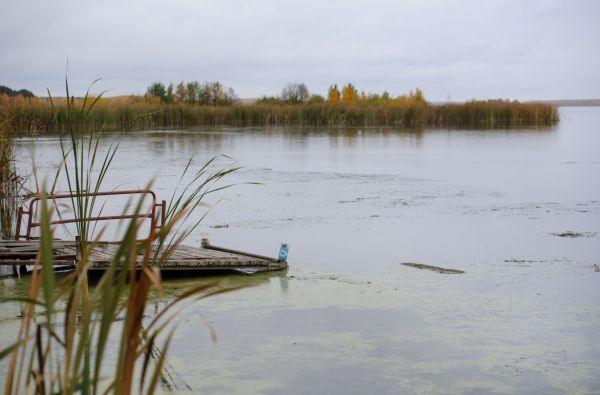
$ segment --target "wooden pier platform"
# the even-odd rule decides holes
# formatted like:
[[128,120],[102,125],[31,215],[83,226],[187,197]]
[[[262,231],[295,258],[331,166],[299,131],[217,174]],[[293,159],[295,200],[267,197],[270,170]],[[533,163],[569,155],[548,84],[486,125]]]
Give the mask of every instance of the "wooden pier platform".
[[[162,271],[231,271],[250,275],[258,272],[280,270],[287,268],[287,263],[273,258],[214,246],[204,242],[202,248],[179,245],[160,267]],[[14,266],[19,265],[34,265],[39,245],[39,240],[0,240],[0,265]],[[53,241],[53,257],[54,265],[63,269],[70,267],[76,268],[77,262],[77,249],[74,241]],[[118,248],[118,244],[110,243],[97,243],[91,253],[89,271],[102,271],[108,268],[115,253]],[[142,257],[141,252],[138,256],[141,262]]]

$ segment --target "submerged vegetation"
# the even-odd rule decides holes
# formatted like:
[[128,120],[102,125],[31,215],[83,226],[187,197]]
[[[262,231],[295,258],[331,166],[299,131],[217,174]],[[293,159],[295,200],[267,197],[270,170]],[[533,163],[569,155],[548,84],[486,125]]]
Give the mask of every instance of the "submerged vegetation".
[[[543,127],[550,126],[558,122],[558,112],[555,106],[541,103],[526,103],[504,100],[475,100],[463,103],[432,104],[426,101],[424,93],[418,88],[413,92],[393,97],[387,91],[380,94],[365,93],[349,83],[340,88],[335,84],[330,86],[327,97],[310,93],[304,83],[289,83],[278,97],[263,97],[250,103],[240,101],[234,91],[217,82],[202,84],[196,81],[188,83],[181,82],[175,88],[172,83],[166,87],[160,82],[151,84],[144,96],[124,96],[99,99],[90,115],[92,123],[102,124],[111,129],[122,130],[142,115],[147,114],[136,126],[140,128],[174,128],[207,125],[252,126],[295,125],[318,126],[392,126],[408,128],[429,127],[458,128],[488,128]],[[55,109],[46,98],[0,95],[0,113],[14,112],[15,127],[26,131],[34,119],[40,129],[51,132],[54,128],[65,129],[68,113],[65,100],[55,100]]]

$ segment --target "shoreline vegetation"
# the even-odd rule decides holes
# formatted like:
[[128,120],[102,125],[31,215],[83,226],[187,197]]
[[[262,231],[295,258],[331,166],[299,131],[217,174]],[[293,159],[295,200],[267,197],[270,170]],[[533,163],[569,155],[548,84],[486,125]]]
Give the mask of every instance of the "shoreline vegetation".
[[[90,114],[91,122],[110,130],[123,130],[136,121],[137,129],[158,128],[177,128],[199,126],[390,126],[402,128],[532,128],[553,126],[559,120],[557,107],[552,104],[501,100],[474,100],[462,103],[429,103],[420,89],[395,97],[386,92],[375,94],[360,93],[351,83],[339,88],[335,84],[330,86],[327,97],[310,93],[303,83],[290,83],[284,87],[280,96],[262,98],[250,101],[239,100],[233,89],[225,87],[218,82],[204,82],[193,81],[188,83],[170,84],[166,87],[161,83],[152,83],[144,96],[137,95],[99,98]],[[66,99],[0,94],[0,115],[11,114],[14,129],[24,131],[34,129],[44,132],[53,132],[66,125],[67,109]]]

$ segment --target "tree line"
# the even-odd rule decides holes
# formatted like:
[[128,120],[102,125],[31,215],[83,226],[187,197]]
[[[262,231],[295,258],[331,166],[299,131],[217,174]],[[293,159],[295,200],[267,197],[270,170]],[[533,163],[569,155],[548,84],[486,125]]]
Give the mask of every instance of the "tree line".
[[[326,97],[319,94],[314,94],[310,92],[306,84],[301,82],[293,82],[285,85],[279,96],[264,96],[256,101],[260,104],[301,104],[326,102],[332,104],[372,103],[389,104],[395,103],[402,104],[422,104],[426,102],[423,92],[417,87],[414,92],[410,90],[409,94],[392,97],[386,90],[382,94],[359,92],[352,83],[348,83],[340,88],[335,84],[330,85]],[[234,90],[217,81],[211,82],[192,81],[188,82],[181,81],[176,85],[170,83],[166,86],[161,82],[154,82],[147,87],[145,96],[159,99],[161,103],[186,103],[199,105],[222,106],[232,105],[240,101]],[[0,93],[12,97],[16,96],[35,97],[32,92],[25,89],[16,91],[6,86],[0,85]]]
[[170,82],[166,88],[162,82],[154,82],[148,87],[145,95],[149,97],[158,97],[162,103],[187,103],[201,105],[210,105],[214,106],[229,105],[236,103],[239,99],[233,89],[226,87],[218,81],[212,82],[202,82],[196,81],[186,82],[182,81],[175,86]]
[[[176,87],[173,83],[166,86],[158,81],[150,85],[145,95],[137,95],[99,98],[94,111],[94,120],[116,130],[124,128],[142,115],[147,115],[140,121],[139,128],[166,127],[182,127],[202,125],[256,126],[265,125],[306,125],[325,126],[342,125],[416,127],[531,127],[550,126],[558,122],[558,112],[555,106],[541,103],[523,103],[502,100],[474,101],[462,103],[431,104],[426,102],[423,92],[418,88],[404,95],[394,96],[385,91],[381,94],[360,92],[351,82],[341,86],[331,84],[325,96],[311,93],[305,83],[288,83],[278,96],[264,97],[254,102],[241,103],[234,92],[218,82],[201,82],[195,81],[186,83],[182,81]],[[13,120],[18,130],[29,130],[32,118],[36,120],[35,127],[45,130],[52,130],[65,124],[66,98],[54,98],[55,110],[47,99],[35,97],[11,96],[0,94],[0,116],[9,113],[14,114]]]
[[326,98],[318,94],[311,94],[306,84],[296,82],[286,84],[279,96],[264,96],[259,99],[257,103],[270,104],[290,104],[317,103],[326,102],[332,104],[376,103],[385,104],[397,103],[400,104],[426,104],[424,93],[418,87],[413,93],[412,89],[407,95],[402,95],[393,97],[386,91],[380,94],[376,93],[366,93],[364,90],[359,92],[357,88],[350,82],[340,88],[335,84],[330,85]]

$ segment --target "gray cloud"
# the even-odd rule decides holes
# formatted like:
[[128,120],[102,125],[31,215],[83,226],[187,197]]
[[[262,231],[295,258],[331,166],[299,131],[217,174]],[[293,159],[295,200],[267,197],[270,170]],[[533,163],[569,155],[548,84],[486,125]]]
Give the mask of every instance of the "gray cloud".
[[600,67],[599,28],[600,3],[595,1],[427,1],[302,1],[252,0],[108,1],[97,2],[21,0],[17,2],[3,1],[0,6],[3,22],[0,26],[0,84],[29,89],[42,95],[48,87],[54,94],[63,94],[66,60],[70,59],[69,78],[74,90],[81,93],[93,79],[104,77],[100,87],[114,94],[142,93],[151,81],[219,80],[232,87],[244,98],[265,94],[277,94],[287,81],[304,81],[312,91],[324,93],[330,83],[352,82],[365,91],[403,93],[419,85],[432,100],[504,97],[522,99],[547,98],[587,98],[600,96],[600,81],[596,73]]

